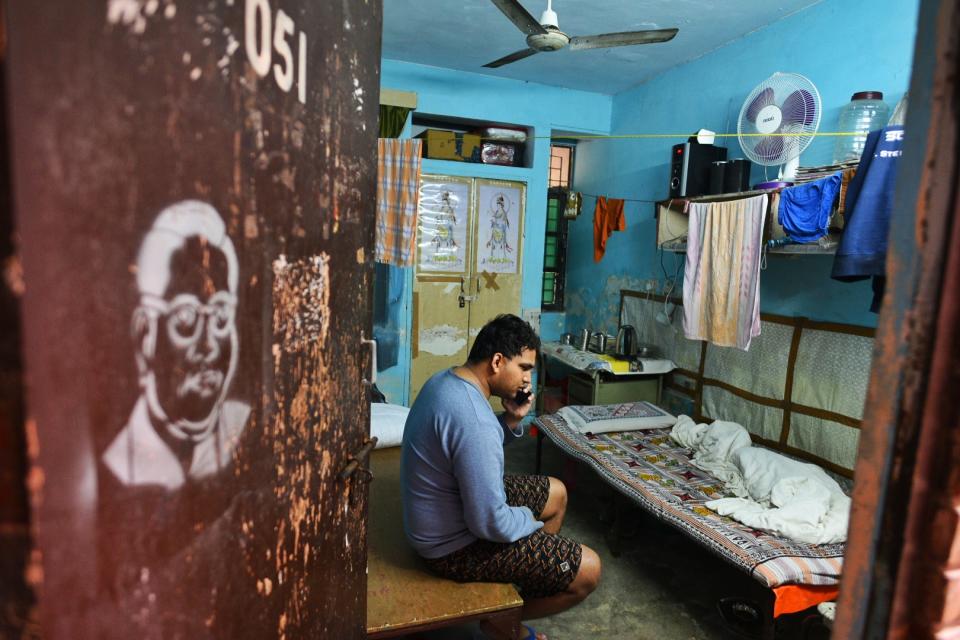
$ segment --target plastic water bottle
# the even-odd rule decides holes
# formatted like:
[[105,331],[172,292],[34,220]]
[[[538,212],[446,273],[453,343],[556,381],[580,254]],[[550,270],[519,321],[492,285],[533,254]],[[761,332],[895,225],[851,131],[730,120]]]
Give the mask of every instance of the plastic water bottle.
[[836,140],[833,159],[834,164],[849,161],[855,161],[859,159],[863,152],[868,133],[873,130],[880,129],[886,126],[889,116],[889,108],[883,101],[883,93],[878,91],[865,91],[852,94],[851,102],[841,109],[839,120],[839,132],[858,132],[856,136],[839,136]]

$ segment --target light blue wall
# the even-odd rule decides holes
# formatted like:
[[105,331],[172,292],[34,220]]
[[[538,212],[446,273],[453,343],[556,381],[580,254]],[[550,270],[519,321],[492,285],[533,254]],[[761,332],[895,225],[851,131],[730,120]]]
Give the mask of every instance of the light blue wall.
[[[836,131],[839,112],[855,90],[882,90],[891,109],[908,87],[918,0],[828,0],[750,34],[699,59],[672,70],[632,90],[614,96],[611,134],[692,132],[702,127],[720,132],[736,130],[736,119],[743,100],[753,87],[776,71],[798,72],[810,78],[821,92],[823,104],[821,131]],[[571,227],[568,261],[568,304],[566,330],[574,331],[585,326],[611,331],[615,328],[619,288],[640,288],[643,279],[663,277],[655,241],[654,205],[648,202],[627,202],[627,231],[613,234],[608,242],[606,257],[598,264],[593,263],[592,214],[595,200],[589,196],[584,203],[584,213]],[[874,326],[877,318],[868,311],[872,295],[869,282],[841,283],[829,279],[833,259],[825,256],[794,258],[773,255],[761,277],[761,309],[766,312]],[[683,139],[595,140],[578,145],[575,187],[587,193],[653,201],[667,197],[669,148]],[[817,139],[802,156],[804,166],[830,162],[833,139]],[[743,157],[735,138],[725,141],[730,157]],[[663,258],[669,272],[681,257],[669,254]]]
[[[611,116],[612,96],[560,88],[384,59],[382,63],[381,87],[416,92],[418,96],[417,113],[522,125],[534,128],[533,166],[529,168],[504,167],[433,160],[424,160],[423,172],[523,181],[527,183],[527,196],[522,265],[523,281],[521,300],[521,309],[539,309],[541,302],[541,286],[550,137],[552,132],[607,133]],[[408,398],[410,353],[409,326],[413,269],[409,269],[405,301],[407,325],[401,345],[400,364],[380,374],[378,384],[391,402],[405,404]],[[557,339],[562,322],[549,316],[544,319],[544,328],[557,335],[546,336]]]

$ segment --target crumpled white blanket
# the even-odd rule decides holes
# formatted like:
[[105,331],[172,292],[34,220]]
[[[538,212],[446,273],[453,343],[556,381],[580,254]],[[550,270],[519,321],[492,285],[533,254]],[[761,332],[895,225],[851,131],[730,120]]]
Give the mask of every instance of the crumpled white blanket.
[[749,447],[736,450],[730,459],[740,472],[749,497],[725,498],[704,503],[706,507],[756,529],[810,544],[822,544],[842,542],[846,540],[851,502],[837,483],[817,465],[803,463],[763,448]]
[[724,482],[726,489],[735,495],[743,497],[748,495],[741,470],[732,463],[733,454],[743,448],[749,448],[752,443],[749,433],[744,427],[737,423],[718,420],[709,425],[696,423],[688,416],[682,415],[677,418],[677,422],[671,431],[671,438],[679,444],[694,451],[691,461],[694,466],[707,472]]

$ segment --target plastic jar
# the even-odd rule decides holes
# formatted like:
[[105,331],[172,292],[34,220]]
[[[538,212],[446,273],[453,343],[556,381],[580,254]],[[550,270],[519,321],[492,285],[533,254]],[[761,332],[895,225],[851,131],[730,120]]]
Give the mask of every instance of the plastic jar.
[[856,136],[838,136],[836,140],[833,159],[834,164],[859,159],[863,152],[868,133],[886,126],[889,116],[889,108],[883,101],[883,93],[878,91],[865,91],[852,94],[850,103],[843,107],[840,114],[838,132],[858,132]]

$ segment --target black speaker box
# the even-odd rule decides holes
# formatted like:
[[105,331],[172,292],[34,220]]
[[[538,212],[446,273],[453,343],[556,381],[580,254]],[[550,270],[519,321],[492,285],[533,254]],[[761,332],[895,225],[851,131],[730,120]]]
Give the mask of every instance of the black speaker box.
[[709,193],[711,163],[726,159],[727,149],[709,144],[700,144],[696,142],[687,142],[672,146],[671,172],[669,190],[669,198],[691,197]]

